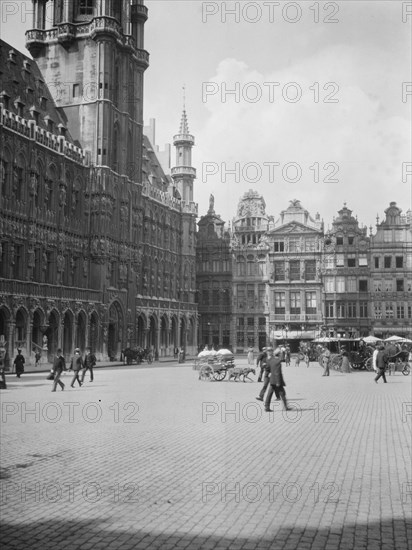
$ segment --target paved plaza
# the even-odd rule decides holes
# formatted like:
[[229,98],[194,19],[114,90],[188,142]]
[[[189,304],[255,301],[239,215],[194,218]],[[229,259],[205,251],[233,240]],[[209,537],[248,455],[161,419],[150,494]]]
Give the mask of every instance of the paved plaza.
[[20,379],[7,375],[8,389],[1,391],[1,433],[2,549],[191,549],[386,549],[405,550],[412,547],[411,518],[412,496],[411,456],[410,451],[412,418],[411,377],[398,373],[375,385],[372,372],[332,373],[329,378],[322,377],[319,365],[284,368],[288,399],[295,410],[285,413],[278,402],[272,402],[273,413],[264,412],[263,404],[256,400],[261,383],[199,381],[190,364],[169,363],[155,367],[114,367],[96,370],[93,384],[87,377],[83,388],[70,389],[70,375],[62,377],[67,389],[51,394],[51,382],[45,381],[45,374],[26,374]]

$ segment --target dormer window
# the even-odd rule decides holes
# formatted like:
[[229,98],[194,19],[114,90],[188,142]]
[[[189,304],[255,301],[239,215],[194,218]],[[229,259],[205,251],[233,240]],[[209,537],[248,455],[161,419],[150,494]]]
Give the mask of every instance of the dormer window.
[[23,117],[24,105],[20,98],[17,98],[15,102],[14,103],[15,108],[18,116]]
[[32,106],[29,111],[30,111],[31,116],[35,121],[36,125],[38,125],[39,121],[39,113],[34,106]]
[[16,54],[15,50],[11,49],[10,51],[9,49],[9,61],[10,61],[15,64],[16,62]]
[[40,99],[40,106],[42,110],[46,110],[47,108],[47,98],[43,96]]
[[0,95],[0,100],[3,104],[5,109],[9,110],[9,103],[10,97],[4,90]]
[[52,133],[53,133],[54,129],[54,123],[52,119],[48,116],[47,115],[44,119],[44,120],[46,124],[47,130]]
[[59,131],[60,135],[65,136],[67,131],[67,129],[64,125],[60,123],[58,126]]

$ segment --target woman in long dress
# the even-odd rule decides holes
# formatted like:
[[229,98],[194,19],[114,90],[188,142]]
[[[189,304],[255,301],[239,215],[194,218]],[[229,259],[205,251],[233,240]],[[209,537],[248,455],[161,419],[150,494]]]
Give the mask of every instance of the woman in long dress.
[[249,347],[247,351],[247,356],[249,366],[254,364],[254,349],[251,347]]

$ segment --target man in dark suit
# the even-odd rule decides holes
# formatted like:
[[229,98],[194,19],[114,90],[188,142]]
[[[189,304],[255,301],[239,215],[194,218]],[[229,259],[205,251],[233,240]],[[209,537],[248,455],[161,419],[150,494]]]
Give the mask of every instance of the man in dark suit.
[[380,377],[382,377],[385,384],[386,382],[387,384],[385,373],[387,358],[387,356],[384,345],[380,345],[378,348],[378,353],[376,357],[376,361],[377,373],[378,373],[374,380],[377,383]]
[[267,365],[270,369],[270,375],[269,380],[270,386],[265,403],[265,412],[272,412],[270,405],[273,393],[281,398],[283,402],[285,411],[290,409],[287,404],[286,395],[284,388],[286,384],[283,378],[281,362],[281,351],[279,347],[273,352],[273,356],[271,350],[267,350]]
[[83,368],[83,360],[79,348],[75,348],[75,353],[71,360],[71,367],[70,367],[74,374],[71,384],[71,387],[74,388],[74,384],[76,380],[81,388],[82,384],[82,383],[79,377],[79,373]]
[[62,351],[59,347],[56,352],[56,356],[54,360],[53,367],[54,376],[55,374],[52,390],[52,392],[56,392],[57,384],[59,384],[63,392],[65,385],[61,382],[60,377],[62,373],[65,368],[65,361],[62,355]]
[[[266,347],[263,347],[261,352],[258,355],[256,361],[256,367],[259,368],[260,366],[260,372],[258,376],[258,382],[261,382],[262,380],[263,375],[265,371],[266,359]],[[265,389],[266,391],[266,386]]]
[[84,368],[82,372],[81,384],[82,383],[84,382],[85,375],[87,370],[91,371],[90,372],[90,379],[91,383],[94,379],[93,372],[93,367],[94,367],[96,363],[96,359],[95,355],[91,352],[91,348],[90,347],[86,348],[86,355],[84,361]]

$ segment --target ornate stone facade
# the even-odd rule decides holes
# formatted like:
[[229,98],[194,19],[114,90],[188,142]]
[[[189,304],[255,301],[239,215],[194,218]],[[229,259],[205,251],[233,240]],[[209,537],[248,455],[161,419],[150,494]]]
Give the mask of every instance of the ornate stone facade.
[[198,294],[199,332],[198,342],[201,347],[208,346],[229,348],[231,344],[232,296],[232,261],[230,247],[230,232],[225,230],[224,223],[220,216],[215,213],[213,196],[211,194],[208,213],[199,220],[198,225],[196,255],[197,268],[196,281]]
[[[232,348],[235,352],[243,352],[250,346],[257,350],[269,342],[288,341],[293,351],[297,351],[300,340],[310,340],[320,336],[355,338],[373,333],[382,338],[395,334],[412,338],[411,320],[412,316],[412,214],[410,210],[404,217],[394,202],[385,212],[387,218],[377,226],[376,234],[367,235],[367,227],[361,227],[345,204],[333,221],[332,228],[326,232],[318,213],[314,219],[298,200],[293,200],[276,221],[266,213],[264,198],[254,191],[249,191],[240,200],[230,236],[230,247],[223,231],[224,222],[214,214],[214,202],[199,224],[204,236],[209,226],[211,238],[200,237],[197,256],[198,265],[199,309],[207,320],[201,342]],[[210,298],[210,288],[215,296],[230,283],[232,287],[232,302],[227,304],[227,314],[231,319],[230,343],[223,342],[217,327],[222,304]],[[230,271],[213,271],[208,257],[218,266],[230,253],[232,258]],[[225,240],[215,238],[224,234]]]
[[[187,198],[185,178],[179,178],[173,191],[172,179],[161,170],[151,142],[143,136],[143,74],[148,65],[148,53],[144,50],[143,31],[148,11],[141,0],[117,2],[88,2],[86,12],[83,3],[49,2],[47,17],[53,9],[53,27],[46,30],[45,2],[33,2],[33,30],[27,33],[27,45],[34,58],[34,62],[1,41],[0,154],[0,247],[1,255],[0,288],[0,335],[5,335],[10,358],[21,345],[27,361],[33,359],[35,350],[41,350],[47,361],[60,346],[68,358],[75,347],[92,346],[99,359],[118,358],[125,346],[153,347],[160,355],[172,355],[174,347],[183,346],[189,354],[197,350],[197,310],[195,302],[195,225],[197,209],[192,197]],[[195,176],[195,169],[189,166],[191,185]]]

